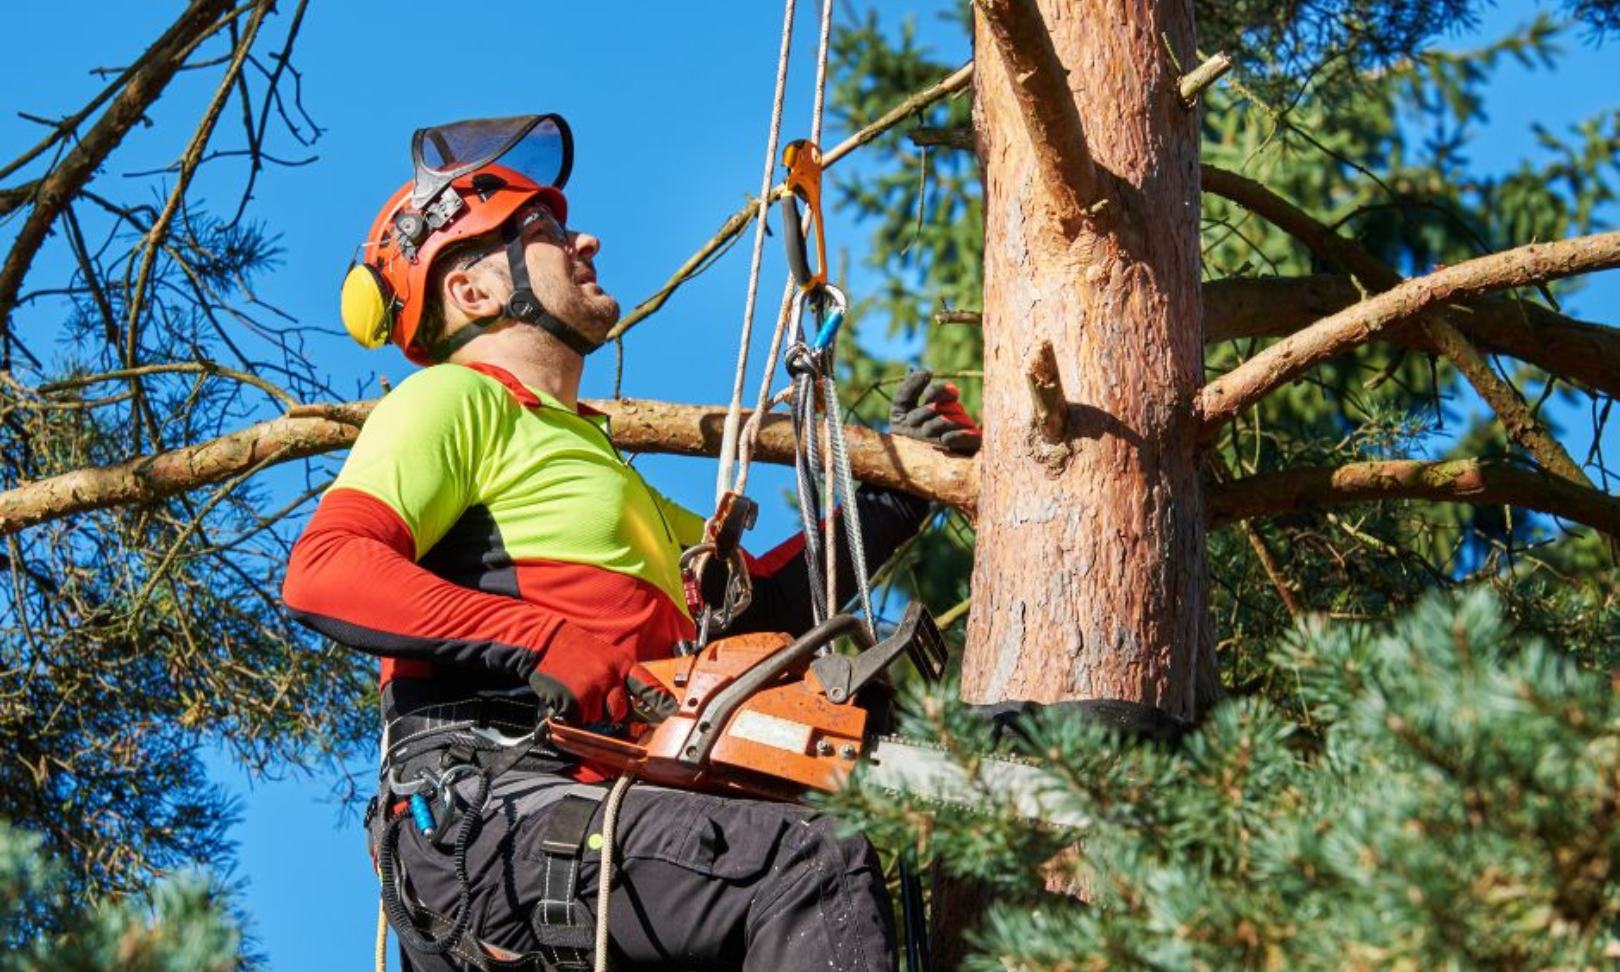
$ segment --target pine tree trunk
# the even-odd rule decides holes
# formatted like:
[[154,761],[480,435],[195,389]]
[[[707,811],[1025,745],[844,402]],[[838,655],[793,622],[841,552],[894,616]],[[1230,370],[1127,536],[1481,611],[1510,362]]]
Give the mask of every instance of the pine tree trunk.
[[[1042,28],[1032,0],[982,0],[976,21],[976,129],[987,180],[984,313],[985,419],[972,609],[962,693],[969,700],[1115,698],[1145,701],[1190,717],[1217,692],[1207,614],[1207,572],[1199,458],[1190,424],[1202,376],[1197,115],[1182,102],[1168,46],[1190,67],[1195,49],[1191,0],[1039,0]],[[1049,97],[1040,100],[1042,77],[1030,65],[1048,65]],[[1040,385],[1052,406],[1043,413],[1032,387]],[[1066,93],[1073,104],[1054,114],[1051,103]],[[1053,348],[1046,368],[1039,364],[1045,341]],[[1062,122],[1079,119],[1066,144]]]

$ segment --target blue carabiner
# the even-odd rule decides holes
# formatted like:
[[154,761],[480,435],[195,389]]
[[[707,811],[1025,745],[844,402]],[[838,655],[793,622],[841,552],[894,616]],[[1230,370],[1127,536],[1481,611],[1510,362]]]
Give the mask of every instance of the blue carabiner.
[[825,284],[820,288],[826,298],[833,303],[834,309],[823,322],[810,346],[813,351],[822,351],[834,341],[844,319],[848,300],[840,289],[830,284]]

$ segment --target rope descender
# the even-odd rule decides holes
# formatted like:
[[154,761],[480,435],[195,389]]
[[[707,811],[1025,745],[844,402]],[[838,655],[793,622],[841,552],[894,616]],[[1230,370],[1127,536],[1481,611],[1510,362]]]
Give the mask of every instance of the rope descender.
[[[825,234],[821,208],[822,160],[820,149],[813,140],[799,139],[788,143],[783,150],[783,163],[789,170],[784,184],[789,191],[781,203],[788,263],[801,293],[810,292],[827,285]],[[799,210],[800,199],[808,209],[816,246],[816,264],[813,273],[809,265],[803,220]]]

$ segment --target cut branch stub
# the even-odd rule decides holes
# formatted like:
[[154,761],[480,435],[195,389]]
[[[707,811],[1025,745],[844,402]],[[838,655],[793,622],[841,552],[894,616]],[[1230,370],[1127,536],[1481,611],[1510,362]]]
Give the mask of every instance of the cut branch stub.
[[1043,340],[1030,362],[1026,372],[1034,413],[1032,424],[1034,432],[1047,443],[1054,446],[1066,446],[1067,435],[1066,420],[1067,407],[1054,348],[1050,340]]
[[1229,56],[1222,51],[1210,57],[1179,80],[1179,91],[1183,101],[1189,108],[1195,107],[1201,93],[1231,69],[1232,62]]

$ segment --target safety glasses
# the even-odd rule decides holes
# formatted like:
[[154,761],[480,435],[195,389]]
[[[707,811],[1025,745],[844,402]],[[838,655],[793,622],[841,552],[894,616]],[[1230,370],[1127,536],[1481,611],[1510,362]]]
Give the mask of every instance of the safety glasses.
[[496,161],[545,186],[563,188],[571,171],[573,150],[571,133],[564,119],[555,113],[504,118],[467,120],[416,130],[412,142],[412,156],[415,173],[412,200],[417,209],[425,208],[446,186],[459,177]]

